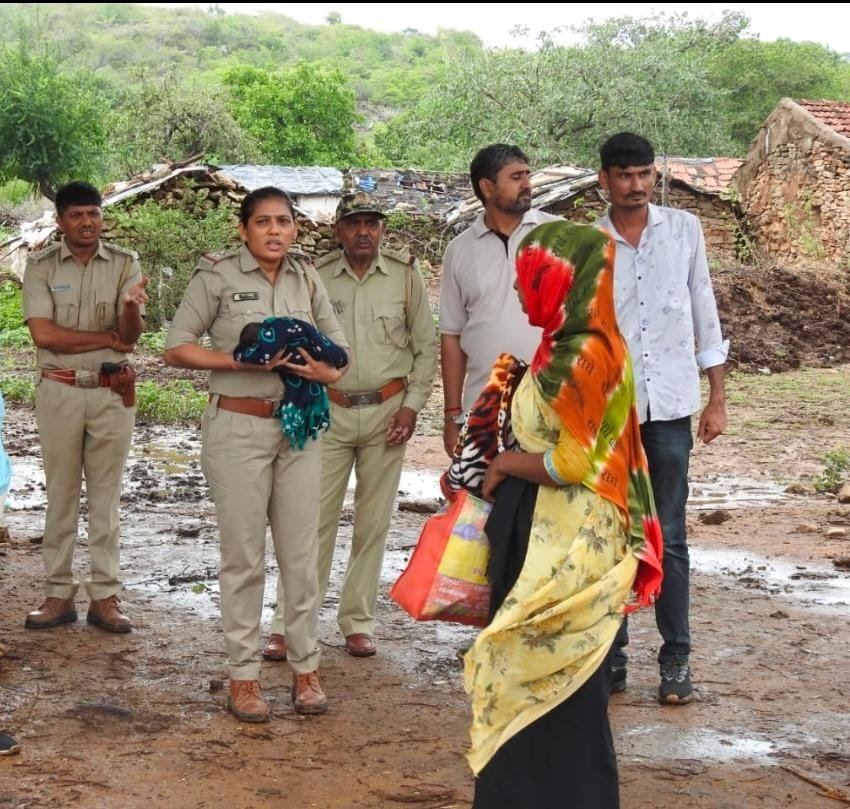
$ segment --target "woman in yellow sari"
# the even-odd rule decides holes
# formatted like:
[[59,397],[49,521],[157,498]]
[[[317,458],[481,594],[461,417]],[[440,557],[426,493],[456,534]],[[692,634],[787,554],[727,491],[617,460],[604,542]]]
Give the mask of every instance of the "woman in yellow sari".
[[607,715],[608,679],[607,658],[624,612],[651,603],[661,585],[661,537],[636,418],[634,386],[628,351],[616,325],[612,286],[614,243],[605,233],[590,226],[554,221],[539,226],[525,238],[518,253],[516,289],[531,324],[544,328],[542,341],[514,396],[511,411],[513,433],[522,451],[497,454],[486,471],[483,492],[495,505],[487,526],[493,555],[488,573],[493,585],[492,619],[465,657],[465,683],[472,700],[473,721],[468,759],[477,777],[473,809],[616,809],[620,806],[616,761]]

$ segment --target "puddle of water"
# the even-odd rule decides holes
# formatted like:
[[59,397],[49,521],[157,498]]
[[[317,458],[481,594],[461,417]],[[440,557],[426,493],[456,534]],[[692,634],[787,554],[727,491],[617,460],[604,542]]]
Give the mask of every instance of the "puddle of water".
[[44,506],[46,501],[44,489],[45,480],[41,461],[38,457],[13,458],[13,471],[9,490],[6,501],[6,508],[10,510],[21,510],[32,509]]
[[691,759],[724,762],[747,760],[765,764],[774,763],[771,757],[788,748],[787,744],[764,738],[754,737],[739,729],[729,729],[722,732],[707,728],[681,730],[668,724],[629,726],[621,728],[618,735],[618,750],[624,758],[645,759],[641,751],[647,749],[652,751],[649,757],[655,760]]
[[782,560],[772,559],[745,551],[712,549],[690,547],[691,565],[697,572],[728,577],[735,579],[746,576],[755,581],[765,590],[791,600],[821,607],[837,608],[839,612],[850,613],[850,577],[824,565],[816,564],[796,565]]
[[[763,506],[790,498],[784,486],[775,482],[745,478],[720,477],[713,480],[703,481],[692,481],[688,509],[696,510],[728,509]],[[442,471],[420,470],[403,470],[399,488],[405,498],[412,499],[432,499],[440,497],[439,480]]]
[[783,485],[770,481],[742,478],[720,477],[710,481],[691,481],[688,509],[695,510],[727,509],[762,506],[788,499],[789,495]]

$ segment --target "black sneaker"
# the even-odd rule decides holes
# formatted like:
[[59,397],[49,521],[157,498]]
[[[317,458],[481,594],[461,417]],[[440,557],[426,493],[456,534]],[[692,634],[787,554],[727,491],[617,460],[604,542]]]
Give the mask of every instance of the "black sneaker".
[[20,744],[12,737],[4,733],[0,733],[0,756],[11,755],[18,753],[20,750]]
[[626,690],[627,682],[627,670],[625,661],[618,661],[614,660],[611,664],[609,686],[609,694],[621,693]]
[[659,688],[659,701],[663,704],[688,704],[693,698],[693,689],[690,677],[690,669],[687,657],[676,657],[663,661],[660,665],[661,680]]

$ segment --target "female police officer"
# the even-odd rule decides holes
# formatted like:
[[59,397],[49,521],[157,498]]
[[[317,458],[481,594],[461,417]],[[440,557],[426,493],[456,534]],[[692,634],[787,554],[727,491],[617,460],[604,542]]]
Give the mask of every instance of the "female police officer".
[[[287,254],[297,234],[292,201],[278,188],[264,187],[249,193],[242,202],[239,228],[243,246],[225,255],[203,257],[190,281],[167,336],[165,358],[168,365],[210,370],[210,400],[202,422],[202,464],[216,507],[221,553],[220,586],[222,619],[230,678],[228,708],[240,721],[266,722],[270,715],[259,685],[259,633],[265,577],[265,533],[268,519],[284,588],[288,658],[294,671],[293,698],[296,712],[307,714],[324,713],[328,703],[319,678],[317,552],[318,509],[320,480],[320,441],[309,440],[303,450],[293,449],[283,435],[276,411],[284,390],[279,373],[268,373],[280,367],[309,381],[333,384],[344,372],[302,353],[304,364],[295,363],[282,352],[267,366],[236,363],[232,354],[244,324],[274,315],[292,316],[312,323],[336,343],[348,348],[322,283],[308,261]],[[209,332],[212,349],[197,344],[204,333]]]

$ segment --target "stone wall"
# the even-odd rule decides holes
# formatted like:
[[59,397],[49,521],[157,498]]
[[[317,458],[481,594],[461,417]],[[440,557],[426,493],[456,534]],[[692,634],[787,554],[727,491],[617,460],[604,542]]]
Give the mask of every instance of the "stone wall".
[[[134,197],[124,204],[131,208],[151,198],[164,207],[176,207],[194,216],[202,216],[208,211],[222,207],[230,209],[234,233],[234,243],[238,243],[237,230],[239,207],[245,192],[219,175],[212,176],[205,171],[189,175],[183,174],[145,194]],[[389,217],[385,243],[395,249],[407,248],[415,256],[429,263],[440,261],[448,239],[441,216],[437,213],[421,213],[398,204]],[[314,222],[299,215],[297,219],[298,229],[297,248],[319,258],[337,247],[332,224]],[[425,187],[406,190],[406,194],[414,196],[423,191],[430,196],[441,192],[434,190],[434,185],[446,181],[446,176],[430,172],[426,179],[422,179],[422,173],[417,173],[415,182]],[[105,230],[104,238],[113,239],[120,243],[128,243],[116,230]]]
[[748,181],[742,200],[748,228],[758,249],[781,263],[793,266],[821,265],[850,268],[850,154],[817,138],[777,144],[761,161]]

